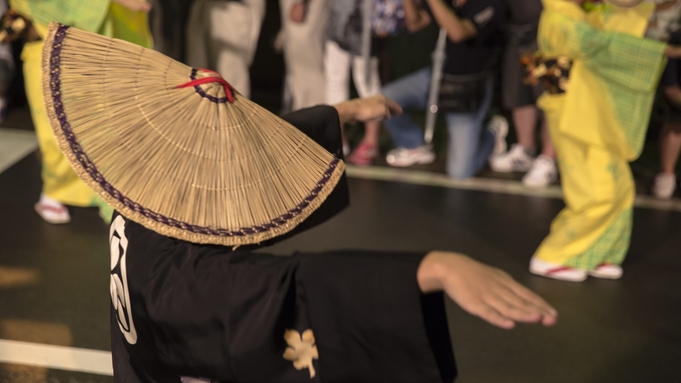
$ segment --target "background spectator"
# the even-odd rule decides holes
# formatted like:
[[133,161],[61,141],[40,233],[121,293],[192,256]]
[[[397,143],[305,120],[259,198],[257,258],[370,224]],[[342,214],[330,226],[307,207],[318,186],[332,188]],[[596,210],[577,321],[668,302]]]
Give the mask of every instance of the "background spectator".
[[[380,82],[376,38],[372,44],[371,57],[367,58],[362,56],[364,18],[363,9],[364,0],[354,0],[350,1],[333,1],[325,49],[324,69],[326,82],[326,103],[334,104],[350,99],[349,74],[352,72],[355,87],[360,97],[367,97],[380,93]],[[387,36],[396,32],[403,17],[403,10],[400,1],[373,1],[372,28],[383,36]],[[378,154],[378,143],[380,127],[380,122],[376,121],[365,122],[365,133],[361,141],[348,158],[350,162],[359,165],[370,165]],[[349,152],[349,146],[344,138],[344,151]],[[367,67],[369,72],[367,77]]]
[[[668,62],[660,84],[664,95],[665,107],[665,116],[659,140],[660,158],[660,171],[655,178],[652,190],[654,195],[659,198],[668,199],[673,195],[677,185],[675,173],[675,169],[681,148],[681,61],[677,59],[670,59]],[[671,35],[669,42],[675,45],[681,44],[681,31],[677,31]]]
[[186,44],[185,42],[188,17],[193,0],[150,0],[151,9],[149,15],[149,24],[154,40],[154,49],[172,58],[181,62],[186,62]]
[[[454,178],[466,178],[475,175],[485,164],[495,145],[495,136],[488,130],[483,131],[482,124],[492,101],[493,91],[493,73],[504,6],[497,0],[457,1],[455,5],[441,0],[427,0],[421,7],[412,0],[404,0],[407,27],[412,31],[422,28],[433,20],[447,31],[448,40],[446,49],[447,55],[444,71],[445,82],[441,85],[440,110],[444,111],[449,134],[447,161],[447,174]],[[386,159],[390,165],[401,167],[434,162],[435,155],[430,146],[425,144],[423,134],[408,112],[384,122],[389,129],[397,147],[389,152]],[[431,68],[425,68],[385,86],[382,93],[397,102],[405,109],[412,108],[425,109],[431,76]]]
[[249,69],[256,51],[260,30],[265,13],[265,0],[220,1],[216,0],[196,0],[192,6],[187,31],[187,64],[193,67],[211,69],[216,71],[240,93],[250,99],[250,80]]
[[[507,28],[507,45],[504,53],[501,88],[503,108],[511,110],[513,122],[518,141],[507,153],[489,158],[492,170],[499,172],[527,172],[522,180],[524,186],[539,188],[546,187],[557,179],[554,148],[543,116],[534,104],[544,90],[542,85],[531,86],[523,83],[526,73],[520,62],[522,55],[532,54],[538,50],[537,41],[537,31],[542,7],[541,0],[507,0],[510,16]],[[535,133],[538,120],[541,124],[541,132],[542,150],[540,155],[535,158],[537,151],[535,141]]]
[[681,4],[675,0],[648,0],[651,2],[657,4],[656,10],[652,15],[649,20],[648,26],[645,35],[648,38],[657,40],[666,41],[670,38],[670,34],[679,28],[679,20],[681,16]]
[[323,52],[331,1],[327,0],[280,0],[282,26],[284,35],[283,42],[283,49],[286,67],[285,90],[291,98],[290,110],[297,110],[315,105],[323,102],[325,98],[325,82],[323,68]]

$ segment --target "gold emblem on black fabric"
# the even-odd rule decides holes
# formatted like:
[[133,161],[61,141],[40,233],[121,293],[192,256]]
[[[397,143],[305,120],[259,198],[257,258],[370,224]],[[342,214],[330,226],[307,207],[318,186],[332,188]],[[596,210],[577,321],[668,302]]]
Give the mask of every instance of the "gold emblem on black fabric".
[[319,357],[313,332],[310,328],[301,334],[295,330],[285,330],[284,338],[289,346],[285,351],[283,355],[284,359],[292,361],[294,366],[297,370],[301,370],[305,368],[309,368],[310,378],[314,378],[316,374],[313,364],[313,359],[318,359]]

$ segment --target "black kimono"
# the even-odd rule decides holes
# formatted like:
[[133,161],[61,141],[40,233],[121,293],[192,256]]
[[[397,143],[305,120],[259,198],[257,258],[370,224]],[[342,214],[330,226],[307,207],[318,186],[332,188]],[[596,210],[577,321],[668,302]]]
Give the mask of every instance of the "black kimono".
[[[111,246],[112,344],[115,381],[129,383],[180,382],[182,377],[194,377],[216,382],[303,382],[346,383],[453,382],[456,372],[447,326],[442,294],[421,295],[416,277],[418,266],[425,253],[384,253],[361,251],[338,251],[282,257],[253,252],[254,246],[233,249],[220,246],[195,244],[160,235],[116,213],[110,231]],[[290,114],[284,118],[331,152],[339,151],[341,144],[338,114],[333,107],[320,106]],[[323,205],[291,233],[262,244],[266,246],[307,229],[331,217],[348,204],[347,180],[342,179]]]

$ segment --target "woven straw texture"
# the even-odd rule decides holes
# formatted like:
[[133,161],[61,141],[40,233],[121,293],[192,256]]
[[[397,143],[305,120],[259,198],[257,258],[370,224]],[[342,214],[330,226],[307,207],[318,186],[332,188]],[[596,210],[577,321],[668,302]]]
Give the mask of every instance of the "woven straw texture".
[[324,200],[336,185],[345,168],[344,163],[289,124],[234,91],[234,103],[227,100],[226,89],[217,82],[175,89],[193,79],[218,75],[188,67],[154,51],[133,44],[53,23],[50,27],[43,52],[44,94],[49,117],[60,145],[80,177],[110,204],[127,217],[161,234],[196,243],[231,245],[253,244],[288,232],[310,215]]

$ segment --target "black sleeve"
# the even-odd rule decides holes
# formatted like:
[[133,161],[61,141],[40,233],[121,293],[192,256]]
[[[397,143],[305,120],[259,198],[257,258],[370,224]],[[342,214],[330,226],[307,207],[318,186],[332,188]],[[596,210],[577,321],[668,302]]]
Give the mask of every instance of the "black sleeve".
[[503,17],[504,8],[502,3],[497,0],[468,0],[459,10],[459,16],[470,21],[475,27],[477,31],[477,38],[486,39],[499,33]]
[[[456,372],[444,311],[444,301],[441,294],[421,295],[416,279],[416,271],[424,253],[386,253],[362,251],[341,251],[280,257],[215,246],[196,245],[161,236],[125,219],[123,230],[120,219],[115,218],[114,237],[125,238],[124,261],[125,279],[130,297],[130,318],[135,330],[134,343],[123,341],[125,347],[114,348],[114,365],[116,382],[123,382],[119,375],[133,370],[144,377],[141,382],[178,382],[178,376],[202,377],[222,382],[322,382],[326,383],[425,382],[453,382]],[[298,365],[284,357],[290,344],[283,335],[292,330],[299,336],[309,330],[315,340],[306,344],[317,348],[318,358],[312,361],[312,369]],[[122,275],[119,266],[114,272]]]
[[283,119],[300,130],[328,151],[342,159],[342,141],[340,121],[338,113],[334,107],[326,105],[321,105],[303,109],[282,116]]

